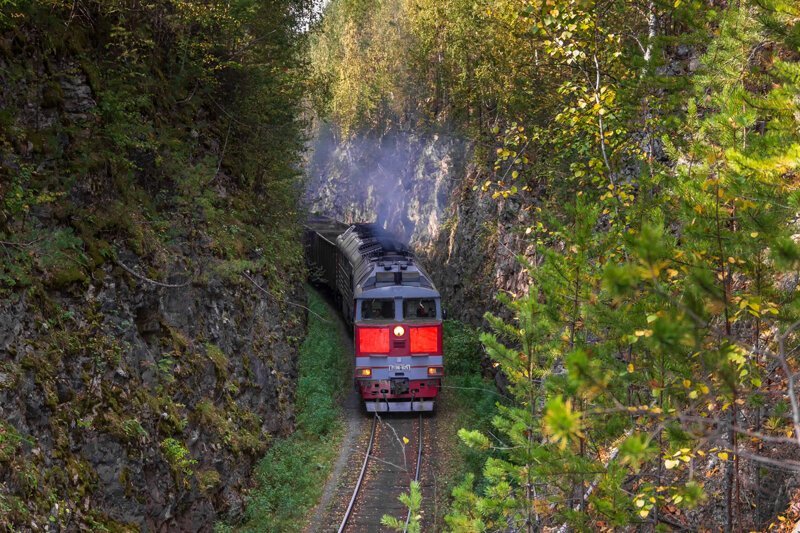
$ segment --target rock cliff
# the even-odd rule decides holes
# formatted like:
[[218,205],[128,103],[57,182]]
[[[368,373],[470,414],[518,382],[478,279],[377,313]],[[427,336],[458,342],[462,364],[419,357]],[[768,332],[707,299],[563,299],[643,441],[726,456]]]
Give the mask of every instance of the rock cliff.
[[[214,275],[199,280],[183,266],[173,265],[166,279],[176,287],[162,287],[134,277],[120,267],[107,264],[94,271],[92,280],[69,290],[32,289],[3,298],[0,302],[0,415],[3,421],[0,433],[0,498],[5,522],[23,527],[45,526],[50,516],[67,527],[90,523],[126,525],[145,530],[209,530],[220,513],[239,513],[253,461],[265,450],[271,437],[292,430],[296,342],[303,334],[304,316],[281,308],[252,285],[232,283]],[[138,268],[135,254],[121,254],[131,269]],[[203,258],[193,257],[191,263],[197,265]]]
[[[109,22],[98,14],[80,11],[67,37],[75,42],[52,44],[64,35],[48,35],[33,25],[0,31],[0,530],[79,530],[210,531],[219,518],[235,519],[241,512],[253,465],[274,438],[293,431],[297,347],[304,334],[305,314],[287,302],[302,299],[300,249],[291,217],[281,212],[295,209],[293,201],[272,198],[268,211],[253,192],[242,194],[242,186],[223,163],[228,137],[216,124],[220,114],[196,99],[181,108],[163,78],[131,98],[114,84],[127,75],[126,88],[139,81],[129,64],[85,42],[77,24]],[[100,42],[101,27],[87,33]]]

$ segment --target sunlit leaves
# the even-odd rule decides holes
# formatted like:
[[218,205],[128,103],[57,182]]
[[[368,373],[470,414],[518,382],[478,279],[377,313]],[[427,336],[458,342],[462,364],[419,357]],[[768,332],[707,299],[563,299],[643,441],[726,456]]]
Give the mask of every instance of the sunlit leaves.
[[629,465],[634,472],[638,472],[642,466],[653,457],[657,450],[649,437],[645,434],[634,434],[627,438],[620,444],[619,451],[620,458],[623,463]]
[[556,444],[560,449],[564,449],[567,445],[583,437],[581,422],[581,414],[573,410],[572,403],[569,399],[565,400],[560,396],[552,399],[547,402],[543,424],[544,431],[550,441]]
[[481,433],[477,431],[471,431],[464,429],[460,429],[458,433],[459,438],[467,445],[474,448],[484,449],[488,449],[490,445],[489,439]]

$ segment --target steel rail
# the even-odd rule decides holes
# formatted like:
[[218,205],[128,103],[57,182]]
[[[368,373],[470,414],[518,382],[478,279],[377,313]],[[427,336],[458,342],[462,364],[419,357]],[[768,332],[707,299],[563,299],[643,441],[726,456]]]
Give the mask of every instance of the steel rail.
[[338,530],[338,533],[343,533],[347,525],[347,523],[351,515],[365,475],[372,450],[376,431],[378,417],[375,415],[373,419],[369,441],[360,473],[355,486],[353,493]]
[[[421,466],[423,443],[423,416],[421,413],[419,417],[418,446],[417,460],[416,463],[414,481],[419,481]],[[407,533],[411,517],[411,509],[409,508],[406,519],[404,528],[403,533]]]

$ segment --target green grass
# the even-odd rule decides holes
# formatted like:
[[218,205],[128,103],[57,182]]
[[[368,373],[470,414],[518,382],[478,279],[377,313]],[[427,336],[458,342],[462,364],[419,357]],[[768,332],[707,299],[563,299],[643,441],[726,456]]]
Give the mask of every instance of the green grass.
[[[324,317],[327,323],[309,313],[308,333],[299,353],[299,378],[297,392],[297,429],[291,436],[276,441],[257,466],[254,473],[257,484],[247,503],[245,523],[241,527],[241,531],[302,531],[307,514],[317,503],[336,457],[343,430],[343,424],[338,402],[339,395],[347,388],[349,373],[348,353],[342,343],[337,318],[314,290],[307,289],[310,310]],[[218,531],[231,530],[226,526],[217,526]]]

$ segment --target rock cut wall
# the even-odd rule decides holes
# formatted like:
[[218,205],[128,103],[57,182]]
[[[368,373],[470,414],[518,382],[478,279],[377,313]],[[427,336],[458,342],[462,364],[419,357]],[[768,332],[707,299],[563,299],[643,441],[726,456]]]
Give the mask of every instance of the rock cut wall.
[[[35,54],[29,36],[20,32],[0,45],[0,530],[212,531],[216,520],[241,516],[253,466],[275,437],[286,435],[294,429],[294,398],[297,375],[296,353],[305,331],[305,315],[284,302],[304,300],[299,267],[280,270],[276,251],[246,246],[242,233],[256,231],[227,212],[222,225],[208,222],[217,206],[199,212],[176,193],[174,182],[154,174],[158,154],[143,149],[131,155],[135,167],[114,168],[113,155],[86,148],[108,135],[109,110],[115,103],[112,92],[99,93],[96,68],[88,57],[82,62],[66,51],[58,57]],[[223,145],[208,124],[213,117],[200,107],[190,127],[174,116],[160,115],[159,131],[178,131],[173,147],[221,162]],[[234,189],[220,162],[213,182],[222,200]],[[299,237],[289,250],[299,256]]]
[[[136,279],[120,268],[109,265],[97,271],[95,280],[77,291],[27,291],[0,301],[0,413],[7,436],[17,435],[20,440],[0,443],[2,493],[0,501],[9,506],[5,519],[30,528],[37,523],[39,507],[74,524],[90,522],[131,526],[143,530],[210,530],[220,514],[240,514],[253,462],[263,453],[271,437],[292,431],[296,342],[303,335],[304,316],[281,309],[252,286],[232,284],[215,276],[170,289]],[[174,264],[167,279],[181,285],[187,277],[187,269]],[[138,267],[134,254],[122,254],[131,267]],[[181,446],[189,453],[185,458],[179,457]],[[13,506],[26,505],[30,514]],[[2,452],[13,450],[14,456],[4,457]]]

